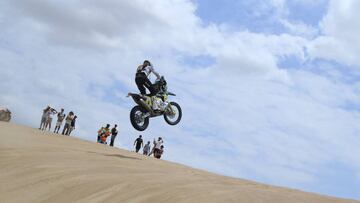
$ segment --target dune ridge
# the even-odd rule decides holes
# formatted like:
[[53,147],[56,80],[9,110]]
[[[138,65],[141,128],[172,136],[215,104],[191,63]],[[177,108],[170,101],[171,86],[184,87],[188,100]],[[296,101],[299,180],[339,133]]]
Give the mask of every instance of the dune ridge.
[[261,184],[251,181],[221,176],[181,165],[147,157],[131,152],[78,139],[73,137],[61,136],[16,124],[0,122],[0,202],[12,203],[25,202],[244,202],[305,203],[358,202],[356,201],[324,196],[295,190]]

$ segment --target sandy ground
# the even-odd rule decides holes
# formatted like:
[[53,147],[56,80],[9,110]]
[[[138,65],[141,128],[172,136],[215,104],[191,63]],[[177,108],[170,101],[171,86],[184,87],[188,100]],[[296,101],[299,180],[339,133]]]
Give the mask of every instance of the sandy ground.
[[0,122],[0,203],[47,202],[130,202],[238,202],[248,203],[252,202],[295,203],[354,202],[356,201],[339,199],[283,188],[265,185],[250,181],[226,177],[168,162],[140,155],[135,153],[66,136],[61,136],[31,128],[9,123]]

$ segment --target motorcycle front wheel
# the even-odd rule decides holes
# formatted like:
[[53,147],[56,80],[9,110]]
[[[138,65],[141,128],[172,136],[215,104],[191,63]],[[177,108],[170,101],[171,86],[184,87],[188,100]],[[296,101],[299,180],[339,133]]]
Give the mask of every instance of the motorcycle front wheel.
[[149,117],[145,117],[144,119],[144,114],[146,114],[146,110],[140,106],[134,106],[131,111],[130,114],[130,120],[132,125],[135,129],[139,131],[143,131],[148,127],[149,123]]
[[175,102],[170,102],[169,107],[168,105],[167,109],[164,114],[164,118],[166,122],[170,125],[175,125],[179,123],[182,117],[182,111],[180,105]]

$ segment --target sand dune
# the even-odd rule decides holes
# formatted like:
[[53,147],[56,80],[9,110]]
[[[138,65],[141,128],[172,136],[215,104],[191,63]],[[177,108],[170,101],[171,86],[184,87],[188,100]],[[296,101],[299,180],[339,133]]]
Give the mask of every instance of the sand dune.
[[225,177],[164,161],[142,156],[135,153],[81,140],[71,137],[59,136],[34,129],[9,123],[0,122],[0,203],[43,202],[154,202],[257,202],[292,203],[355,202],[355,201],[339,199],[288,189],[265,185],[249,181]]

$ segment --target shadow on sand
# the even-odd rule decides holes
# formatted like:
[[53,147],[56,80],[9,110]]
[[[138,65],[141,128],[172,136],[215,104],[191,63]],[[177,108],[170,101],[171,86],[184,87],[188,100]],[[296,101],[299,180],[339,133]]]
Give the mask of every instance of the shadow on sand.
[[98,155],[102,155],[110,157],[114,157],[127,159],[142,160],[142,159],[134,157],[126,156],[118,154],[110,154],[100,153],[92,151],[87,151],[87,153],[98,154]]
[[118,154],[102,154],[105,156],[116,157],[121,158],[132,159],[137,160],[141,160],[143,159],[132,157],[126,156]]

